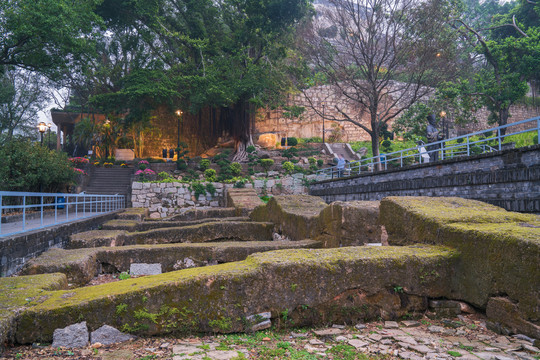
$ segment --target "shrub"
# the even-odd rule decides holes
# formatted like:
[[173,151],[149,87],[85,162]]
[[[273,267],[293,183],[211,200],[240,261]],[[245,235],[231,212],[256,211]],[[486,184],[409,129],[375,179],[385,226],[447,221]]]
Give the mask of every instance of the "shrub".
[[216,181],[216,171],[213,169],[207,169],[204,171],[204,175],[207,181],[212,181],[212,182]]
[[248,167],[248,173],[249,175],[253,175],[254,173],[254,171],[253,167]]
[[384,140],[381,144],[381,145],[385,150],[386,151],[390,150],[391,146],[392,146],[392,142],[389,140]]
[[295,148],[288,148],[290,149],[286,149],[282,152],[282,156],[287,158],[290,159],[293,157],[297,156],[297,152],[299,151]]
[[294,147],[295,146],[298,144],[298,141],[296,137],[289,137],[288,136],[287,141],[288,146]]
[[205,195],[206,193],[206,187],[202,184],[199,182],[194,182],[191,187],[194,192],[195,198],[198,199],[200,195]]
[[299,173],[303,173],[304,171],[304,169],[298,165],[294,165],[294,172]]
[[463,143],[465,139],[463,138],[459,138],[456,140],[458,144],[459,144]]
[[255,146],[251,145],[247,147],[246,150],[247,153],[252,153],[256,151],[256,150]]
[[205,188],[206,190],[206,192],[210,193],[213,197],[216,193],[216,189],[215,186],[211,183],[207,183]]
[[240,180],[236,182],[233,186],[235,188],[245,188],[245,184],[247,180],[243,179],[244,180]]
[[159,173],[158,174],[158,179],[161,180],[166,180],[171,178],[170,174],[164,171]]
[[322,143],[322,138],[320,137],[310,137],[312,138],[307,138],[305,139],[305,143]]
[[317,165],[319,168],[323,166],[324,165],[324,161],[322,159],[318,159],[317,161]]
[[316,163],[316,159],[313,157],[308,157],[308,159],[307,159],[310,165],[315,165]]
[[199,167],[201,171],[204,171],[208,169],[209,168],[211,163],[210,160],[206,159],[202,159],[199,164]]
[[274,160],[272,159],[260,159],[259,162],[261,166],[265,171],[266,172],[268,172],[271,167],[274,163]]
[[282,165],[282,167],[286,174],[292,174],[292,173],[294,170],[294,164],[289,161],[285,161]]
[[231,162],[230,168],[233,175],[237,176],[241,174],[242,170],[242,165],[237,162],[233,162],[232,164]]
[[61,192],[66,191],[68,186],[73,184],[76,176],[72,166],[65,153],[53,151],[41,146],[37,143],[19,139],[15,139],[0,146],[0,190],[8,191],[43,192]]

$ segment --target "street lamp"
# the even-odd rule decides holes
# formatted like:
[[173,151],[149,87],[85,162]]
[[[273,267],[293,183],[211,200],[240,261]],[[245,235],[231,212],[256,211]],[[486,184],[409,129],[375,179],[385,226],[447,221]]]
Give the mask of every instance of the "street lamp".
[[40,139],[41,147],[43,144],[43,135],[46,130],[47,132],[47,124],[43,123],[45,122],[40,122],[38,125],[38,131],[40,132],[40,136],[41,140]]
[[447,139],[448,137],[448,127],[446,123],[446,119],[445,119],[447,114],[446,113],[443,109],[439,114],[442,120],[442,129],[444,134]]
[[323,104],[322,107],[323,107],[322,124],[322,140],[323,146],[325,143],[325,124],[324,120],[325,116],[325,104]]
[[50,123],[47,124],[48,132],[48,148],[50,151],[50,135],[52,124]]
[[[177,117],[178,115],[177,126],[177,151],[179,155],[179,153],[180,143],[180,127],[181,117],[183,113],[182,110],[178,109],[176,112]],[[179,156],[178,154],[178,158]]]

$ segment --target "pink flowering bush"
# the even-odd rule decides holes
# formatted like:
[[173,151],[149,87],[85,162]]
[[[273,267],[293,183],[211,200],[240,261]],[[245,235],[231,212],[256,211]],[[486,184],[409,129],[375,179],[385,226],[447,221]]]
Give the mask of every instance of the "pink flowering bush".
[[150,169],[147,169],[143,170],[139,170],[135,172],[135,175],[153,175],[157,174],[152,170]]
[[81,157],[71,157],[73,158],[69,158],[69,160],[72,164],[77,165],[81,164],[85,164],[89,163],[89,160],[87,158]]
[[138,162],[138,167],[140,170],[144,170],[148,168],[149,164],[149,162],[145,160],[142,160]]
[[72,169],[76,172],[75,173],[83,175],[87,175],[87,174],[84,170],[77,168]]

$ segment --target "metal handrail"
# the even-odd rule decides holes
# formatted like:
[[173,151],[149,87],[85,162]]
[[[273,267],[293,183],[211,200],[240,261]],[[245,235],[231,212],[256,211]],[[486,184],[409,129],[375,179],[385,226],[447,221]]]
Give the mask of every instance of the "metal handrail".
[[[125,208],[126,204],[126,200],[124,195],[106,195],[81,193],[79,194],[57,193],[22,192],[0,191],[0,237],[7,236],[56,225],[70,222],[111,212]],[[22,210],[22,214],[16,214],[16,216],[21,216],[21,221],[16,221],[2,225],[1,216],[6,215],[5,220],[11,210]],[[7,204],[10,199],[13,204]],[[34,215],[35,219],[29,219]]]
[[[437,154],[440,160],[461,156],[467,156],[502,150],[504,138],[518,134],[536,131],[540,138],[540,116],[497,127],[471,133],[452,138],[393,152],[348,163],[344,168],[340,169],[334,166],[316,171],[317,177],[323,176],[323,179],[338,177],[355,175],[364,172],[373,172],[379,163],[385,171],[388,167],[388,163],[395,162],[396,167],[401,167],[414,165],[427,162],[422,160],[424,154]],[[519,125],[536,122],[536,126],[529,129],[501,135],[501,130]],[[474,141],[471,138],[488,132],[495,133],[495,136]],[[495,140],[497,141],[494,147],[488,144]],[[415,164],[409,164],[410,161],[415,162],[418,157],[418,162]],[[453,141],[457,142],[454,144],[448,144]],[[460,144],[459,139],[464,139]]]

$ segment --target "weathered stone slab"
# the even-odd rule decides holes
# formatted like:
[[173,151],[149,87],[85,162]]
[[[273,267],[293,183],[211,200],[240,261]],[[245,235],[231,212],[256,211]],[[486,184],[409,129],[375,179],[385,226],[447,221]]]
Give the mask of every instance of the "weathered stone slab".
[[299,240],[311,238],[317,238],[322,232],[319,216],[322,210],[329,206],[320,198],[306,195],[289,195],[287,196],[278,196],[272,197],[266,205],[259,206],[251,213],[250,218],[256,221],[269,221],[274,223],[279,232],[293,240]]
[[321,230],[324,235],[320,237],[327,239],[324,246],[329,247],[354,246],[363,245],[370,243],[380,243],[381,239],[381,227],[379,224],[379,201],[357,201],[343,202],[339,201],[332,203],[323,209],[320,214]]
[[[92,230],[71,235],[70,240],[67,247],[71,249],[86,248],[108,246],[123,246],[126,232],[120,229],[116,229],[114,230]],[[128,227],[133,229],[136,225],[136,222],[129,220],[110,220],[113,221],[120,221],[132,223],[132,226]],[[127,226],[123,227],[127,229]]]
[[257,194],[255,189],[245,188],[235,189],[237,188],[229,188],[227,191],[227,206],[236,208],[236,216],[243,216],[248,215],[258,206],[264,204]]
[[31,275],[49,273],[64,273],[67,277],[69,282],[80,285],[85,284],[95,277],[98,271],[97,254],[96,248],[88,249],[67,250],[54,248],[47,251],[38,257],[27,262],[21,273],[23,275]]
[[[444,247],[417,246],[413,247],[384,247],[380,248],[358,247],[318,250],[281,250],[251,255],[245,261],[180,271],[65,291],[45,292],[40,300],[29,302],[26,310],[20,314],[16,335],[18,342],[24,343],[51,339],[53,330],[74,323],[73,319],[81,317],[94,329],[106,324],[119,328],[127,326],[138,333],[149,335],[173,331],[188,332],[232,332],[245,330],[241,319],[247,315],[257,313],[262,306],[277,317],[287,309],[291,319],[302,319],[308,323],[320,323],[324,321],[343,322],[342,316],[353,320],[349,312],[336,311],[335,301],[348,291],[361,289],[370,294],[384,294],[397,283],[408,289],[413,289],[416,296],[449,297],[448,286],[458,254]],[[422,271],[438,273],[437,277],[421,279],[414,275]],[[300,304],[306,304],[314,317],[301,317],[302,307],[296,308]],[[380,309],[379,316],[386,314]]]
[[86,322],[83,322],[71,325],[61,329],[56,329],[53,334],[53,342],[51,346],[54,348],[62,347],[69,348],[77,348],[86,347],[88,343],[89,339],[89,334]]
[[[477,201],[457,198],[400,197],[388,197],[381,201],[380,218],[388,233],[389,244],[406,244],[421,243],[438,244],[456,248],[461,254],[462,260],[457,268],[452,287],[454,291],[454,298],[461,299],[478,307],[485,309],[492,294],[507,294],[509,299],[517,305],[517,310],[524,321],[538,321],[538,309],[540,305],[540,269],[538,265],[540,257],[540,216],[534,215],[508,212],[503,209]],[[530,328],[526,327],[522,331],[531,336]],[[511,322],[508,326],[513,327],[517,323]]]
[[65,273],[70,283],[78,285],[83,285],[93,278],[97,272],[114,273],[130,271],[131,262],[152,263],[159,261],[164,273],[191,267],[196,267],[243,260],[252,253],[269,251],[281,249],[320,248],[320,243],[313,240],[305,240],[300,242],[282,241],[238,242],[224,242],[210,243],[143,245],[126,246],[109,248],[77,249],[68,250],[58,249],[53,249],[30,261],[23,274],[36,274],[56,272]]
[[117,218],[126,220],[130,220],[141,221],[148,216],[148,209],[144,208],[141,208],[134,207],[130,208],[127,208],[122,212],[117,215]]
[[125,239],[124,244],[128,245],[143,244],[186,243],[197,243],[213,241],[233,240],[238,241],[266,241],[272,239],[273,224],[264,222],[238,221],[224,221],[222,222],[213,222],[181,227],[165,228],[150,230],[141,232],[127,233]]
[[236,209],[233,206],[228,208],[215,208],[195,209],[191,209],[184,212],[180,214],[176,214],[159,220],[164,221],[170,221],[174,222],[179,221],[187,221],[202,220],[210,218],[221,218],[236,217],[237,215]]

